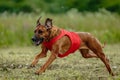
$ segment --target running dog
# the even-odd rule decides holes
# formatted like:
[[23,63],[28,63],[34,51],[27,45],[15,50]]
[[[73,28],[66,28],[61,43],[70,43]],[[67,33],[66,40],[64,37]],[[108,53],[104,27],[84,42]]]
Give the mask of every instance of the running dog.
[[51,51],[51,54],[49,58],[45,64],[38,70],[34,73],[37,74],[42,74],[55,59],[57,59],[57,57],[63,58],[67,56],[72,53],[73,53],[77,50],[79,50],[83,57],[86,58],[91,58],[95,57],[96,58],[100,58],[101,60],[105,65],[110,75],[111,74],[113,77],[114,75],[112,71],[110,66],[109,61],[105,55],[102,49],[102,46],[98,39],[94,37],[94,36],[87,32],[70,32],[68,31],[57,27],[52,24],[52,19],[48,18],[45,20],[45,24],[41,24],[40,21],[40,17],[37,21],[37,25],[34,31],[34,35],[35,34],[33,38],[32,39],[32,40],[35,44],[37,46],[41,44],[42,51],[38,54],[36,56],[32,62],[30,66],[30,67],[34,67],[37,64],[38,60],[44,57],[46,57],[48,49],[49,50]]

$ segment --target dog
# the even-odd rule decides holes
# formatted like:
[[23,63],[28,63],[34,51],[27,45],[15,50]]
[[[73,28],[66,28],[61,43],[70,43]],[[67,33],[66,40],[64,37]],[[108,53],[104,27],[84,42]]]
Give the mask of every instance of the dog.
[[111,69],[109,62],[109,61],[105,55],[102,49],[102,45],[101,45],[100,41],[91,34],[87,32],[70,32],[63,29],[57,27],[53,25],[52,20],[53,19],[48,18],[45,20],[45,24],[44,25],[40,23],[40,17],[37,21],[37,25],[34,31],[34,35],[35,34],[33,38],[32,39],[32,40],[36,46],[37,46],[41,44],[42,51],[38,54],[36,56],[29,67],[36,67],[34,66],[38,63],[39,59],[43,58],[47,56],[47,51],[50,50],[51,52],[51,54],[49,58],[45,64],[38,70],[34,73],[38,75],[43,73],[54,60],[58,57],[62,58],[67,56],[72,53],[73,53],[77,50],[79,50],[83,57],[86,58],[100,58],[101,60],[105,65],[110,75],[114,76],[114,74]]

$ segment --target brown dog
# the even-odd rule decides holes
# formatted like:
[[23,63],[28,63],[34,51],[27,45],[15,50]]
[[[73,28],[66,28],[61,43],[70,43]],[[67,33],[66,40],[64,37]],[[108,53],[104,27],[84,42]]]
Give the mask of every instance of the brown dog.
[[[57,27],[52,25],[52,19],[47,18],[44,25],[42,25],[39,21],[40,17],[37,22],[37,25],[35,31],[34,30],[35,35],[32,39],[36,45],[42,44],[42,51],[37,55],[36,56],[33,61],[31,65],[30,66],[30,67],[34,67],[37,63],[40,58],[46,57],[47,51],[50,50],[51,52],[51,54],[49,58],[45,64],[37,71],[36,72],[35,74],[39,74],[43,73],[54,60],[58,57],[60,57],[60,55],[62,55],[61,57],[64,57],[68,55],[68,54],[69,53],[74,52],[76,49],[75,50],[70,52],[67,50],[70,50],[77,46],[78,46],[77,48],[81,53],[84,58],[91,58],[95,57],[96,58],[100,58],[105,65],[107,69],[112,76],[114,75],[111,69],[109,64],[109,60],[106,57],[102,49],[102,47],[99,41],[93,36],[89,33],[85,32],[74,32],[75,36],[77,36],[77,39],[73,40],[75,41],[73,42],[77,42],[79,36],[79,39],[78,44],[76,43],[75,44],[71,41],[69,36],[68,37],[67,33],[61,37],[55,41],[54,42],[50,41],[53,40],[55,37],[60,35],[62,30],[63,29],[61,29]],[[75,47],[71,47],[72,44]],[[49,42],[53,42],[52,43],[52,46],[51,43]],[[63,54],[64,52],[65,54],[65,55]],[[68,53],[67,53],[65,52],[69,52]],[[69,31],[68,33],[69,35]]]

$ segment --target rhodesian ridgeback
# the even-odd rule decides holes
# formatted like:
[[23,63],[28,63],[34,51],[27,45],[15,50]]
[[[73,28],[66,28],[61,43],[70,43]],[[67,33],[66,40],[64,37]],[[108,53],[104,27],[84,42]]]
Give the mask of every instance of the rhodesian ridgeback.
[[70,32],[68,31],[57,27],[52,24],[52,19],[48,18],[45,20],[45,24],[41,24],[40,21],[40,17],[37,21],[37,25],[34,31],[34,35],[35,34],[33,38],[32,39],[36,46],[40,45],[41,44],[42,51],[38,54],[36,56],[30,66],[30,67],[34,67],[37,63],[39,60],[40,59],[47,56],[47,51],[50,50],[51,54],[49,58],[45,64],[38,70],[34,73],[36,74],[40,74],[44,72],[45,72],[45,71],[52,62],[59,57],[62,58],[67,56],[72,53],[73,53],[77,50],[79,50],[83,57],[86,58],[91,58],[95,57],[96,58],[100,58],[101,60],[105,65],[110,75],[111,74],[113,77],[114,75],[112,71],[110,66],[109,61],[105,55],[102,49],[102,46],[99,40],[89,33],[87,32]]

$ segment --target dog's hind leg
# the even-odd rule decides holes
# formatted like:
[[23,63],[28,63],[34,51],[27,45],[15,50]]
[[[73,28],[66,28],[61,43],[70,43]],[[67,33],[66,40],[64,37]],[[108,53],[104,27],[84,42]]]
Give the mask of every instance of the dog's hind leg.
[[97,39],[93,38],[91,38],[90,40],[89,38],[88,45],[87,43],[88,48],[96,54],[101,60],[105,65],[107,69],[109,71],[109,75],[110,74],[113,76],[114,75],[112,71],[110,66],[109,61],[105,55],[102,49],[102,46],[101,46],[99,41]]
[[88,50],[90,49],[81,49],[79,50],[84,58],[98,58],[98,56],[94,53],[91,51]]
[[113,73],[110,66],[109,61],[103,52],[98,52],[97,54],[98,56],[105,65],[110,75],[111,74],[113,76],[115,75]]
[[109,61],[106,57],[103,52],[98,52],[97,54],[98,56],[105,65],[110,75],[111,74],[113,77],[114,75],[112,71],[110,66]]

